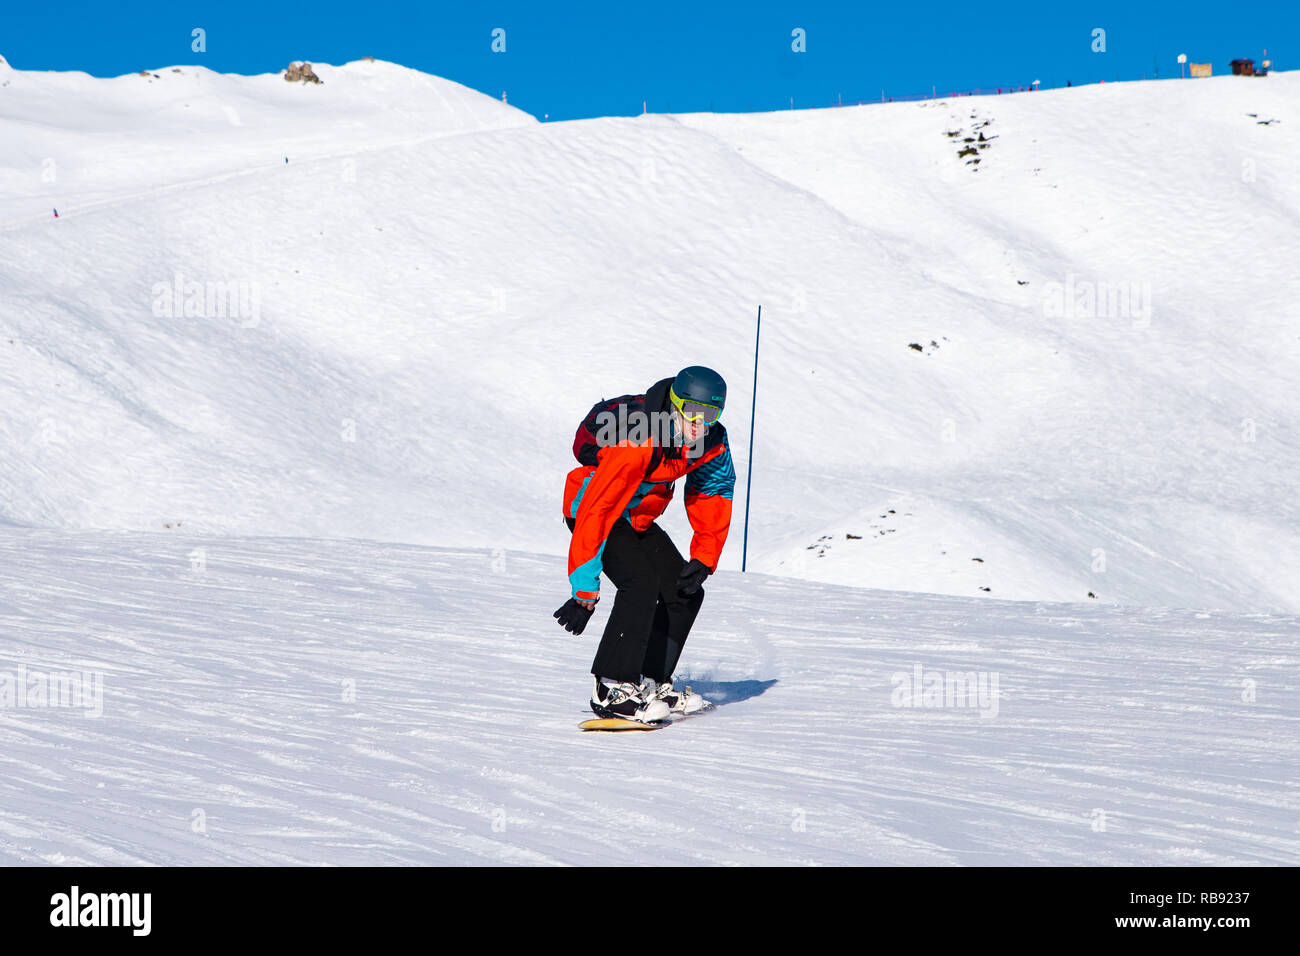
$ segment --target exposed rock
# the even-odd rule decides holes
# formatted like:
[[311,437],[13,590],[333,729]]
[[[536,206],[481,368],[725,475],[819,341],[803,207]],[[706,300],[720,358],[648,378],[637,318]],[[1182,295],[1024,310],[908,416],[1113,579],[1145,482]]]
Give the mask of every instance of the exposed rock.
[[305,83],[321,84],[323,82],[314,72],[309,61],[300,62],[294,61],[289,64],[285,74],[286,81],[291,82],[299,81]]

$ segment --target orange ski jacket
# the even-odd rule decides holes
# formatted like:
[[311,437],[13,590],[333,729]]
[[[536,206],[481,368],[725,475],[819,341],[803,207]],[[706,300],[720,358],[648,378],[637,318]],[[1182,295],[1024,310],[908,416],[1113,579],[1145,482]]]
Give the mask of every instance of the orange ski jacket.
[[[649,435],[637,434],[635,429],[595,448],[596,465],[583,464],[567,473],[564,495],[564,514],[575,521],[568,555],[568,569],[573,598],[594,600],[598,595],[604,545],[616,520],[628,520],[637,531],[644,531],[665,511],[674,494],[676,480],[685,477],[685,504],[693,533],[689,555],[715,571],[729,530],[736,476],[724,426],[716,422],[710,426],[700,447],[681,446],[651,428]],[[628,396],[640,411],[668,416],[668,378],[656,383],[642,396]],[[574,446],[577,455],[582,434]]]

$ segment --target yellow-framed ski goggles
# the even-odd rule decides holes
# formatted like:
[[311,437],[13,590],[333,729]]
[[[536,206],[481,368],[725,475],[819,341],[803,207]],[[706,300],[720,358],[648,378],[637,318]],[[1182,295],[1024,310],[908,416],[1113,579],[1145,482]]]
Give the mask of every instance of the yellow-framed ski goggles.
[[713,424],[718,420],[722,412],[721,407],[679,397],[670,386],[669,391],[670,400],[684,419],[691,422],[702,421],[706,424]]

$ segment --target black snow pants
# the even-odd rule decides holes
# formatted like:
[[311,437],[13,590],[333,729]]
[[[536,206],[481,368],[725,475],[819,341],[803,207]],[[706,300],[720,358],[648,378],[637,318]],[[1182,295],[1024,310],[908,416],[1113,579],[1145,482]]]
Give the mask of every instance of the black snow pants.
[[[660,682],[671,681],[683,648],[704,597],[703,588],[688,597],[677,593],[676,582],[686,562],[666,532],[655,523],[643,532],[635,531],[629,521],[621,517],[614,525],[606,541],[602,557],[603,572],[617,588],[614,604],[592,666],[593,675],[638,684],[643,675]],[[566,519],[572,532],[573,519]]]

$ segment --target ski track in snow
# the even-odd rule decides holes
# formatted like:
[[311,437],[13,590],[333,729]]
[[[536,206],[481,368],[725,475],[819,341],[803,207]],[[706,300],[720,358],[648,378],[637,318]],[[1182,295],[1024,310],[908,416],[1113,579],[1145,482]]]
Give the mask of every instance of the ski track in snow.
[[[0,544],[7,575],[0,592],[1,673],[102,672],[102,717],[64,707],[0,708],[0,861],[9,864],[601,864],[611,849],[656,864],[1294,864],[1300,861],[1296,619],[1284,616],[1012,602],[860,590],[725,571],[716,576],[678,673],[720,702],[717,712],[650,735],[582,735],[590,659],[605,611],[577,638],[550,620],[563,568],[554,557],[331,540],[179,537],[131,533],[3,530]],[[968,707],[895,707],[893,674],[936,671],[997,673],[1000,693],[995,717]]]

